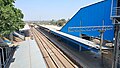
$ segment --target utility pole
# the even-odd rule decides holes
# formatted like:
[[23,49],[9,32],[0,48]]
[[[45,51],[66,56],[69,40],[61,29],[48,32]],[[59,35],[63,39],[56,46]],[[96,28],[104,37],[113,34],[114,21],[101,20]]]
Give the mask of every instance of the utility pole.
[[[116,23],[115,26],[116,31],[115,29],[115,35],[114,48],[114,52],[113,61],[112,68],[120,68],[120,24],[118,24]],[[114,22],[117,22],[115,21],[114,19]]]
[[103,55],[102,51],[103,41],[103,37],[105,30],[99,30],[100,34],[100,42],[101,40],[100,45],[100,53],[101,65],[103,65]]
[[[104,27],[103,27],[102,30],[98,30],[100,33],[100,54],[101,64],[103,67],[103,54],[102,50],[103,42],[103,36],[105,31]],[[103,26],[104,26],[104,20],[103,21]]]

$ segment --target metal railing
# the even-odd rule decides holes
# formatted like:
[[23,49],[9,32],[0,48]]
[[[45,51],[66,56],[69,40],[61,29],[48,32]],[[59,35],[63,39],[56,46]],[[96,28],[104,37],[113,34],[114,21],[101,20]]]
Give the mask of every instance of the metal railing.
[[113,7],[111,11],[111,17],[120,17],[120,7]]

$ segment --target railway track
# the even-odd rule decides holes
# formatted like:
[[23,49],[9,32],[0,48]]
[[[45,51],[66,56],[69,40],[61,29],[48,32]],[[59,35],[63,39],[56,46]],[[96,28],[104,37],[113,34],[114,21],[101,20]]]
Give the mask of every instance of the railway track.
[[52,43],[43,35],[41,35],[43,34],[34,28],[31,28],[31,30],[35,39],[36,39],[38,45],[42,53],[45,60],[46,64],[48,68],[78,68],[78,66],[72,62],[69,58],[62,53],[62,51],[61,51]]

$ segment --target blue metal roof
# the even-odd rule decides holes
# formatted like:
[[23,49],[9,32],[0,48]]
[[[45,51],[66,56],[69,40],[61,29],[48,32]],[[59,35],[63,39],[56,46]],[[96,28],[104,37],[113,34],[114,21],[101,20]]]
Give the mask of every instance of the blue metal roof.
[[[61,30],[61,31],[72,35],[77,36],[79,37],[81,33],[84,34],[89,35],[87,36],[92,36],[97,37],[101,34],[97,31],[93,31],[89,32],[88,31],[84,32],[86,31],[79,33],[81,32],[69,32],[68,29],[69,27],[73,27],[86,26],[103,26],[103,22],[104,20],[104,24],[105,26],[109,25],[113,26],[112,21],[110,18],[111,8],[111,6],[112,0],[104,0],[106,1],[102,1],[92,5],[82,8],[72,17],[70,21],[68,21],[68,22]],[[114,36],[114,31],[113,29],[111,30],[105,31],[104,36],[104,40],[108,40],[112,41]],[[81,22],[82,24],[79,23]]]

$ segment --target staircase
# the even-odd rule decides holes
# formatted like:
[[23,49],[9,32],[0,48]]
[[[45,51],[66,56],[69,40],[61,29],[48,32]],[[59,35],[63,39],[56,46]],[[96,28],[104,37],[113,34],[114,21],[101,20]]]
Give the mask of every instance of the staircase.
[[111,12],[111,17],[113,21],[113,24],[120,24],[120,0],[114,0],[112,1]]
[[111,17],[114,21],[113,24],[120,24],[120,7],[112,7],[112,12],[111,10],[112,14],[111,12]]
[[116,18],[120,17],[120,7],[112,7],[112,12],[111,17],[115,17]]

